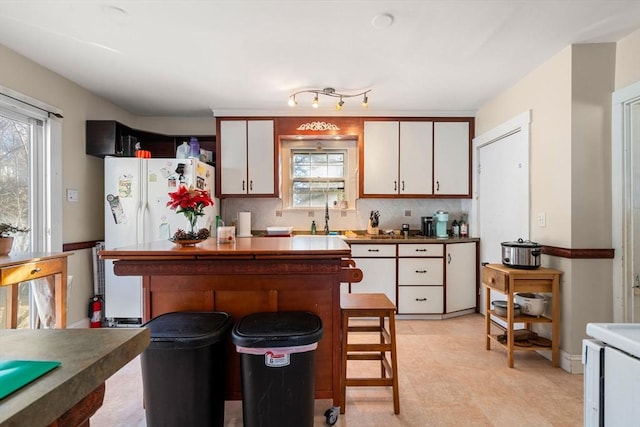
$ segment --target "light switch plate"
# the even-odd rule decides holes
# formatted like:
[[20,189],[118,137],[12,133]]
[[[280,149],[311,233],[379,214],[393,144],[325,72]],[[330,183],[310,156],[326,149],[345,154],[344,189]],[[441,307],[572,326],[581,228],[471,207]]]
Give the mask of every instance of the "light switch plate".
[[67,194],[67,201],[70,202],[78,202],[79,192],[77,189],[68,189],[66,190]]

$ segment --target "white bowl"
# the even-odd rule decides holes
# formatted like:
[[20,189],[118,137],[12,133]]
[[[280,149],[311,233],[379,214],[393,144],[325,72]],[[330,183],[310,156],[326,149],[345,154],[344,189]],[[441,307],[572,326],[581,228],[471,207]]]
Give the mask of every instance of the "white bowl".
[[522,313],[527,315],[534,316],[539,316],[543,314],[545,310],[546,300],[542,295],[531,293],[515,293],[515,302],[520,304]]
[[289,235],[293,232],[293,227],[285,226],[271,226],[266,228],[268,234],[271,235]]

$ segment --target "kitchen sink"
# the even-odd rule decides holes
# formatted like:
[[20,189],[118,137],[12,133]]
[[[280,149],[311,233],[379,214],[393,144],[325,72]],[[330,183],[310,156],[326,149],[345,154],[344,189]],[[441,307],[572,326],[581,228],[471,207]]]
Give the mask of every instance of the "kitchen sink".
[[310,235],[302,234],[300,235],[295,235],[292,237],[297,238],[319,238],[336,237],[345,240],[347,239],[347,236],[343,235],[335,234],[337,235],[328,235],[322,234]]

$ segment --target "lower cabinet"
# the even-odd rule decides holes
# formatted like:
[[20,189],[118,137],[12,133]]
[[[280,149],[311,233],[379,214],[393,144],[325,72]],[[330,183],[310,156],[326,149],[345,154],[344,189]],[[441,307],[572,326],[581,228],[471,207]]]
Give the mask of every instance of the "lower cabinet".
[[[363,273],[363,278],[361,282],[350,285],[352,293],[385,293],[392,302],[396,304],[396,244],[354,244],[351,246],[352,256],[357,266]],[[348,292],[345,288],[343,291]]]
[[477,304],[477,277],[476,256],[476,242],[467,242],[463,243],[447,243],[445,260],[446,270],[446,302],[445,307],[446,313],[450,313],[468,309],[475,308]]
[[465,241],[454,243],[383,243],[351,243],[352,258],[363,274],[363,280],[358,283],[342,285],[342,292],[349,292],[348,285],[353,293],[385,293],[396,306],[399,315],[427,315],[444,317],[452,313],[464,314],[477,308],[478,283],[477,278],[477,241]]
[[399,244],[398,251],[398,314],[443,314],[444,278],[443,253],[444,244]]

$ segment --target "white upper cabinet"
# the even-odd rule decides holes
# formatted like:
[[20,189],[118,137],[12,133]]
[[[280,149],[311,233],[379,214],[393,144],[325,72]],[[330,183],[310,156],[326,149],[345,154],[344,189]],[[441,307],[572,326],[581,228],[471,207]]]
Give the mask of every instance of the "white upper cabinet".
[[427,195],[432,194],[432,130],[433,123],[429,121],[413,121],[409,122],[387,121],[364,121],[364,161],[363,194],[372,195]]
[[399,160],[399,123],[394,121],[364,121],[364,166],[363,193],[368,194],[394,195],[398,194]]
[[274,147],[274,120],[220,120],[220,152],[218,164],[220,171],[220,181],[221,195],[275,195],[274,170],[275,166]]
[[470,134],[469,123],[465,122],[435,122],[434,127],[434,194],[437,195],[470,196],[469,180],[470,152],[469,132]]
[[415,195],[427,195],[432,194],[432,168],[433,152],[432,148],[433,122],[426,122],[412,121],[410,122],[400,122],[400,182],[399,186],[400,194]]

